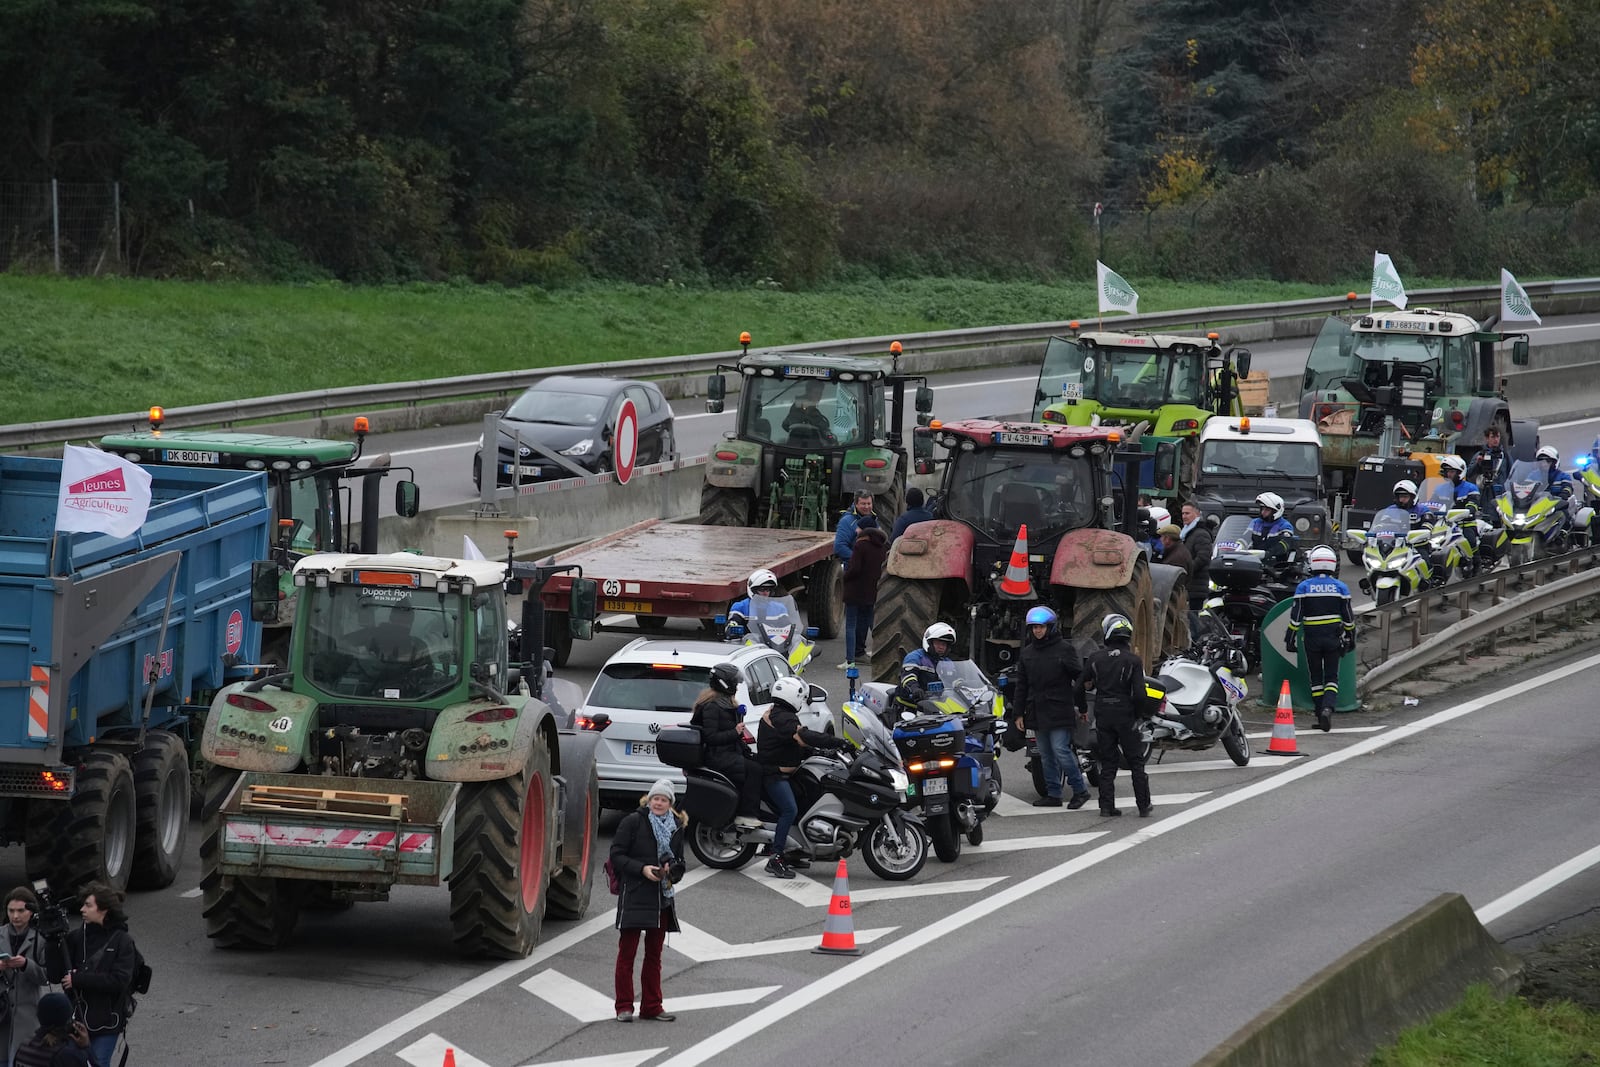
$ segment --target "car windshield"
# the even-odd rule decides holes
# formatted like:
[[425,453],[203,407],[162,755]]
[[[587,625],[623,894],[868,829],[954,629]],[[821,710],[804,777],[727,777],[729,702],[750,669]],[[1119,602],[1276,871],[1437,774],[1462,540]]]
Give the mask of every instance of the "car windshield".
[[304,674],[310,683],[331,696],[418,701],[436,696],[456,685],[462,675],[462,650],[465,644],[460,596],[440,596],[433,588],[332,584],[302,589],[302,615],[308,618]]
[[603,416],[608,398],[600,395],[552,390],[535,387],[523,393],[506,412],[505,418],[523,422],[578,426],[593,426],[599,424]]
[[1092,525],[1095,515],[1093,474],[1088,457],[1072,457],[1066,449],[1018,449],[954,450],[941,504],[945,515],[964,522],[994,538],[1015,537],[1018,525],[1026,523],[1033,538]]
[[676,663],[611,663],[606,665],[596,679],[585,703],[590,707],[655,712],[691,712],[698,697],[709,685],[710,668]]
[[740,436],[763,443],[796,448],[831,448],[863,444],[874,435],[875,411],[870,390],[878,387],[876,382],[858,380],[843,382],[811,377],[791,378],[758,376],[745,378],[747,395],[743,403],[744,431]]
[[1096,400],[1104,406],[1147,411],[1168,404],[1208,405],[1204,351],[1197,349],[1092,346],[1070,338],[1052,337],[1048,343],[1037,389],[1034,418],[1039,418],[1043,408],[1071,399]]
[[1209,475],[1241,475],[1249,477],[1265,476],[1315,479],[1320,471],[1320,446],[1307,442],[1278,442],[1253,436],[1250,440],[1236,439],[1219,439],[1206,442],[1201,449],[1201,473]]

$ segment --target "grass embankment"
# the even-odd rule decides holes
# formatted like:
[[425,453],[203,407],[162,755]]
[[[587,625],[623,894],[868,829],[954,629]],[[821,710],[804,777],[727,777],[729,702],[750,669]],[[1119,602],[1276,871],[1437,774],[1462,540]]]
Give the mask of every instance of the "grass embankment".
[[[1092,317],[1096,304],[1092,281],[1060,286],[933,279],[857,283],[802,294],[769,289],[694,289],[596,285],[561,291],[444,285],[361,288],[336,284],[274,285],[0,276],[0,372],[13,387],[0,393],[0,424],[140,411],[152,403],[172,407],[313,389],[734,349],[740,330],[751,330],[757,346]],[[1341,293],[1340,287],[1262,282],[1217,286],[1130,279],[1141,289],[1141,311],[1289,300]]]
[[1371,1061],[1372,1067],[1565,1067],[1582,1064],[1600,1064],[1600,1015],[1564,1001],[1536,1005],[1519,996],[1497,1001],[1487,986],[1474,986],[1458,1006],[1417,1027],[1406,1031],[1395,1045],[1379,1052]]

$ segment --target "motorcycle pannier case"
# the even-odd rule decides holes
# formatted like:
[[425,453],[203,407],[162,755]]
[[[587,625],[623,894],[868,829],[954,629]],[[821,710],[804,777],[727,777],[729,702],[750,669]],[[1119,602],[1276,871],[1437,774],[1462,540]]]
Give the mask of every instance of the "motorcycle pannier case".
[[961,755],[965,746],[965,734],[961,717],[952,715],[922,716],[897,724],[893,731],[893,737],[902,754],[908,761],[914,757],[925,757],[931,755]]
[[681,726],[661,729],[656,738],[657,754],[662,763],[679,769],[699,768],[703,766],[703,748],[699,729],[692,726]]
[[1248,590],[1265,582],[1264,564],[1260,557],[1245,553],[1227,553],[1214,556],[1208,567],[1208,574],[1212,581],[1226,590]]
[[737,791],[724,781],[691,772],[687,777],[685,791],[678,805],[684,813],[712,827],[722,827],[731,822],[736,814],[739,799]]

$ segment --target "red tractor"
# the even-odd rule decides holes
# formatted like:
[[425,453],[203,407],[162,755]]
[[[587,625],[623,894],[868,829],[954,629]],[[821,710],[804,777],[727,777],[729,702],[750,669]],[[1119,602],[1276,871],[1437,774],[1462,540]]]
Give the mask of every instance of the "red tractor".
[[[1176,469],[1176,448],[1165,443],[1154,453],[1119,450],[1128,442],[1119,429],[972,419],[938,424],[916,430],[919,474],[944,466],[933,520],[912,525],[893,544],[877,603],[871,675],[878,680],[896,680],[902,655],[919,644],[923,630],[936,620],[951,623],[970,656],[990,675],[1017,662],[1027,610],[1041,603],[1056,610],[1068,635],[1098,639],[1101,619],[1110,612],[1124,613],[1134,624],[1136,649],[1151,670],[1164,652],[1187,645],[1188,619],[1187,575],[1182,568],[1150,563],[1146,512],[1136,506],[1141,464],[1153,464],[1154,485],[1171,484]],[[1027,574],[1007,573],[1026,527]],[[932,460],[934,443],[946,450],[944,459]]]

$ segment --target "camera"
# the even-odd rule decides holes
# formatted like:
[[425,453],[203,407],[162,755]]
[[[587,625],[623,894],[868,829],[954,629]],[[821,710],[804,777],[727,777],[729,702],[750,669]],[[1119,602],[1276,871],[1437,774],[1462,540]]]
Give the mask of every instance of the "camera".
[[672,887],[671,871],[676,859],[669,853],[663,853],[658,859],[657,867],[660,878],[660,884],[664,887]]
[[31,921],[40,935],[48,941],[60,940],[68,934],[69,916],[79,907],[76,898],[70,897],[57,898],[52,892],[46,880],[40,879],[32,883],[33,891],[39,902],[39,906]]

